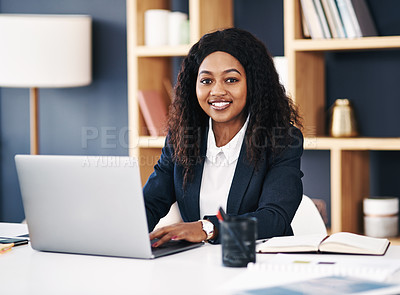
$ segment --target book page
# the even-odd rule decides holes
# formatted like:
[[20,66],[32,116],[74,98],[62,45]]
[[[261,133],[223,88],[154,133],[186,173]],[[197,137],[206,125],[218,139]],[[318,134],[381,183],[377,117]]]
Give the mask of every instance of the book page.
[[302,235],[298,236],[291,236],[275,237],[267,240],[261,244],[256,245],[256,252],[266,253],[287,252],[306,252],[317,251],[320,243],[324,236],[320,235]]
[[344,232],[333,234],[326,239],[320,246],[320,251],[338,252],[345,253],[368,254],[373,254],[380,255],[384,253],[389,243],[388,239],[375,238]]

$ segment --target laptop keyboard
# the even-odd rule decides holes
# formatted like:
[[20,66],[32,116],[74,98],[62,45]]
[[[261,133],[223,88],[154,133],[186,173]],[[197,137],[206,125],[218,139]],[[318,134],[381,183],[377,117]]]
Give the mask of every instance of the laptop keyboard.
[[[194,243],[183,240],[171,240],[157,247],[152,247],[152,252],[156,257],[174,253],[190,249],[195,248],[202,245],[204,243]],[[151,239],[151,244],[155,243],[159,239],[153,239],[152,241]]]

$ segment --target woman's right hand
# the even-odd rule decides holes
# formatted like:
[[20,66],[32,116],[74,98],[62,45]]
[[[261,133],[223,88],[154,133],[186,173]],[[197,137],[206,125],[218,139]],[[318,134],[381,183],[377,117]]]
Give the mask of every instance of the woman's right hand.
[[203,229],[201,220],[195,222],[182,222],[160,228],[150,233],[150,240],[157,239],[159,240],[151,246],[156,247],[161,245],[170,240],[185,240],[191,242],[201,242],[207,239],[207,235]]

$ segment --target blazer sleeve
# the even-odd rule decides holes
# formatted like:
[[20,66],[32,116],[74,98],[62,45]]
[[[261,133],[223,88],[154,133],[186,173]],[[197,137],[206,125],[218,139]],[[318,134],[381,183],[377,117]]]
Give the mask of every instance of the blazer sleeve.
[[258,206],[257,211],[243,215],[253,216],[257,218],[258,226],[258,238],[268,238],[276,236],[294,235],[290,224],[294,216],[301,201],[303,193],[303,189],[302,180],[303,174],[300,169],[301,159],[303,152],[303,137],[301,133],[298,129],[294,128],[290,130],[295,130],[290,144],[279,154],[275,158],[271,160],[272,164],[265,177],[261,192],[260,198],[258,202]]
[[148,227],[149,231],[151,232],[162,217],[164,217],[169,211],[171,206],[176,200],[174,185],[174,174],[173,149],[168,142],[168,136],[163,148],[161,156],[154,168],[153,172],[148,179],[143,189],[144,198],[147,217]]

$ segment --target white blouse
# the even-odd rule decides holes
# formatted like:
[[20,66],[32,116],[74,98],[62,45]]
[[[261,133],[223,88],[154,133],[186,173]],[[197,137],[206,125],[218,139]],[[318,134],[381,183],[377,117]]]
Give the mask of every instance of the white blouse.
[[248,123],[248,118],[238,133],[233,137],[231,141],[224,146],[217,148],[214,133],[212,127],[212,121],[210,117],[207,144],[207,150],[203,171],[200,192],[200,218],[202,218],[206,215],[216,215],[220,207],[222,207],[226,213],[227,201],[229,192],[232,182],[243,141]]

